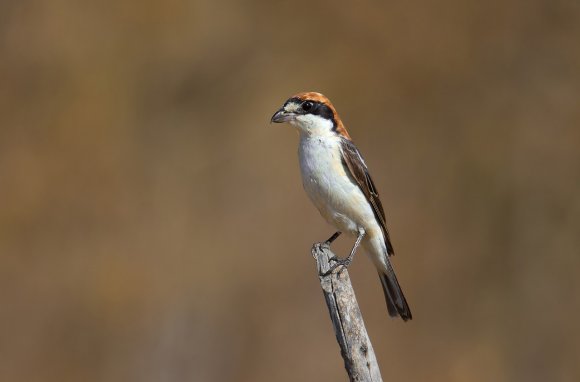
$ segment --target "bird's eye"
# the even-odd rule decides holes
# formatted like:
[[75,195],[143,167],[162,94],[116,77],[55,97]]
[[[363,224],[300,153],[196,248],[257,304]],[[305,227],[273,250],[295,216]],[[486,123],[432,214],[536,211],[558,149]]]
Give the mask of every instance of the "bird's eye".
[[313,103],[310,101],[306,101],[301,104],[302,109],[306,112],[309,112],[312,108],[313,107]]

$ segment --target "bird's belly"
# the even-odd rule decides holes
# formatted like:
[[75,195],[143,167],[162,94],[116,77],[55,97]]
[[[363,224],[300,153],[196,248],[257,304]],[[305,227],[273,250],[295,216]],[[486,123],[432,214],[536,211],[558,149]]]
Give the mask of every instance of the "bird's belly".
[[355,233],[361,228],[366,229],[368,222],[374,222],[374,215],[371,208],[361,190],[351,179],[347,174],[343,165],[338,143],[321,141],[311,138],[309,142],[301,142],[299,154],[303,185],[305,190],[309,197],[325,219],[341,231]]

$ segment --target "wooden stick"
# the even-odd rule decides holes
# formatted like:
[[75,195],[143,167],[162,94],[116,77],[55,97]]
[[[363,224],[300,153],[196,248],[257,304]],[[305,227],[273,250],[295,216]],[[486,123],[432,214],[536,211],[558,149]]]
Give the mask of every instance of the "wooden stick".
[[330,258],[335,257],[326,243],[316,243],[312,249],[312,254],[317,262],[317,268],[322,289],[329,311],[336,337],[341,349],[341,353],[350,381],[369,381],[378,382],[382,380],[379,368],[370,339],[369,339],[347,270],[343,267],[339,267],[329,274],[324,275],[330,268]]

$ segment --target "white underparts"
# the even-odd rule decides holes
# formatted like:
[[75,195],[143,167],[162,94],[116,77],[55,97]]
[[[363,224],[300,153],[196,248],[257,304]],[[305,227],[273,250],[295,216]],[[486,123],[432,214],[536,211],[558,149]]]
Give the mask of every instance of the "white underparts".
[[341,138],[335,135],[331,137],[325,135],[321,136],[301,132],[300,136],[299,153],[300,168],[305,191],[322,216],[332,225],[341,231],[357,236],[362,228],[367,234],[363,241],[363,245],[377,266],[382,266],[385,260],[386,248],[381,228],[376,220],[373,210],[360,188],[351,179],[348,175],[342,161],[341,150]]

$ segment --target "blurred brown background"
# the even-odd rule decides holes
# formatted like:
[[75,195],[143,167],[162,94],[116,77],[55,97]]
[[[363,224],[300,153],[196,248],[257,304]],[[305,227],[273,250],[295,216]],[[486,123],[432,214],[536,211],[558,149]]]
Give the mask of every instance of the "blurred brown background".
[[[268,125],[271,114],[291,95],[302,90],[318,90],[331,97],[371,169],[385,205],[397,255],[394,262],[416,319],[407,324],[388,318],[379,282],[367,258],[359,255],[350,271],[385,380],[400,381],[580,381],[580,277],[580,7],[578,1],[393,1],[247,2],[198,0],[77,2],[69,0],[39,1],[2,0],[0,7],[0,381],[336,381],[347,380],[309,252],[311,244],[333,233],[311,205],[302,190],[296,157],[297,135],[290,126]],[[334,248],[344,256],[353,242],[342,237]]]

